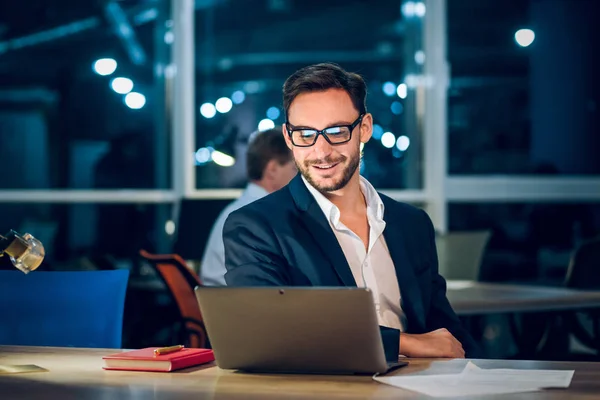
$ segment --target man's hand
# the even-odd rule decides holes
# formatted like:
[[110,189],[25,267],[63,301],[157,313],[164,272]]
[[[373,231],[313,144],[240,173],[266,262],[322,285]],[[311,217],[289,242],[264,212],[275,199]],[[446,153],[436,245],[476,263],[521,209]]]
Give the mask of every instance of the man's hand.
[[400,338],[400,354],[408,357],[419,358],[465,358],[465,353],[460,342],[446,329],[442,328],[425,334],[409,334],[401,333]]

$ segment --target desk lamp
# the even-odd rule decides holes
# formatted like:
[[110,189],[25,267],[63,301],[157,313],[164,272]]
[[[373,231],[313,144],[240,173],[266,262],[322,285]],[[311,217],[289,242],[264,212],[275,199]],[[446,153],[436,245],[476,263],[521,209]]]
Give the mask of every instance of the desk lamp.
[[45,253],[42,243],[27,232],[23,236],[12,230],[4,236],[0,235],[0,257],[6,253],[15,267],[26,274],[38,268],[44,259]]

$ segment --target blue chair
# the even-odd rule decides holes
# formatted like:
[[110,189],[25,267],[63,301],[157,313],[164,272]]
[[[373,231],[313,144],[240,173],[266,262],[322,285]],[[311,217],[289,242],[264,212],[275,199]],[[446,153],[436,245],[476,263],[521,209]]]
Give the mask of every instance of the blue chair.
[[125,297],[129,272],[124,270],[104,271],[50,272],[36,271],[26,275],[19,271],[0,271],[0,345],[58,346],[62,347],[121,348],[121,343]]

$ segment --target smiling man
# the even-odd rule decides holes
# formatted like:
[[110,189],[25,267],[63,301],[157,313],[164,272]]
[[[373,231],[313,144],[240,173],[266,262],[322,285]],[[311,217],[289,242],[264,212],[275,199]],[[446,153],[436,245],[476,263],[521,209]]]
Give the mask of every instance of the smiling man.
[[287,121],[283,128],[283,134],[300,173],[286,187],[231,214],[225,224],[223,234],[227,272],[225,278],[228,286],[353,286],[368,287],[372,291],[386,349],[399,349],[400,354],[410,357],[472,357],[477,356],[477,346],[461,325],[446,297],[444,279],[439,275],[433,225],[425,212],[412,206],[397,202],[377,192],[369,182],[359,174],[360,145],[367,142],[372,135],[373,118],[366,108],[366,84],[359,75],[347,72],[335,64],[319,64],[303,68],[288,78],[283,87],[283,102]]

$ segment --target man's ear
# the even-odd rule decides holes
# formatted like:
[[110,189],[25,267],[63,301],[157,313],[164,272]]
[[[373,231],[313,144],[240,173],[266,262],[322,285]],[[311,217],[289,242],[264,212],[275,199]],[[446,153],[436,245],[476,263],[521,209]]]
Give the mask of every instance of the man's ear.
[[291,138],[289,137],[287,129],[285,124],[283,124],[282,127],[282,133],[284,137],[287,146],[291,151],[293,146],[293,145],[291,141]]
[[266,177],[270,179],[271,179],[276,176],[276,175],[279,165],[277,161],[278,160],[272,159],[267,162],[263,171],[263,178]]
[[360,142],[363,143],[367,143],[370,139],[372,135],[373,129],[373,119],[372,114],[368,113],[366,113],[363,117],[362,121],[360,125]]

